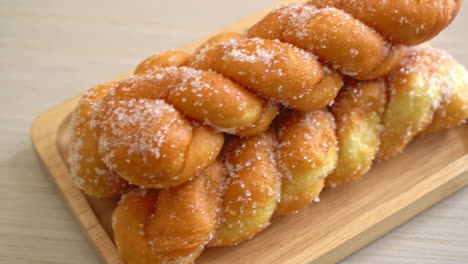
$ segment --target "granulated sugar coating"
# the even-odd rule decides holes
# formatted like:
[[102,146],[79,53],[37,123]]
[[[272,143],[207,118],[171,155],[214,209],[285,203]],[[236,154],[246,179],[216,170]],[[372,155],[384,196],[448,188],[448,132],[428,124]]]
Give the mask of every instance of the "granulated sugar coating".
[[351,182],[367,172],[369,170],[380,145],[381,119],[386,103],[386,88],[384,80],[378,79],[378,80],[363,82],[348,80],[339,94],[334,103],[330,108],[337,122],[337,130],[336,130],[339,147],[337,168],[325,179],[326,186],[333,187]]
[[223,155],[228,176],[225,193],[223,197],[222,214],[220,221],[220,226],[211,244],[215,246],[232,245],[238,243],[251,237],[269,225],[269,221],[276,207],[279,191],[279,178],[273,153],[275,152],[275,139],[273,133],[267,132],[254,137],[242,138],[236,138],[229,141],[225,147]]
[[[130,182],[137,185],[156,188],[170,187],[179,185],[193,177],[211,163],[217,156],[223,144],[223,135],[205,127],[195,127],[176,109],[184,109],[184,113],[191,107],[201,102],[196,100],[190,100],[179,104],[178,99],[188,96],[205,98],[205,101],[214,102],[220,89],[216,83],[216,77],[230,84],[231,82],[213,73],[201,72],[193,69],[185,68],[168,67],[156,69],[150,74],[144,75],[134,75],[120,82],[97,106],[94,113],[94,118],[99,130],[99,153],[104,163]],[[233,117],[228,114],[216,112],[215,108],[205,113],[211,117],[221,115],[228,119]],[[248,108],[249,104],[245,102],[244,110]],[[190,89],[193,85],[197,89]]]
[[258,37],[268,39],[277,39],[314,53],[318,58],[344,74],[357,79],[374,79],[385,75],[396,67],[404,54],[405,47],[401,45],[394,45],[373,29],[344,11],[333,7],[318,8],[312,5],[290,4],[276,9],[248,30],[249,37]]
[[384,76],[397,67],[406,49],[404,45],[420,44],[434,37],[453,20],[461,5],[461,1],[453,0],[424,1],[416,2],[403,0],[393,1],[360,1],[314,0],[305,5],[299,4],[291,4],[277,8],[248,30],[248,36],[269,39],[278,39],[304,49],[310,51],[339,71],[356,79],[369,80]]
[[91,117],[93,108],[97,101],[104,97],[115,84],[113,83],[103,83],[93,88],[86,92],[80,101],[72,116],[70,131],[69,156],[70,173],[78,187],[82,189],[89,194],[98,197],[109,197],[119,195],[127,190],[129,186],[127,182],[102,162],[101,158],[98,152],[98,135],[92,126]]
[[376,157],[378,160],[389,158],[401,151],[416,135],[424,130],[432,121],[433,116],[440,103],[442,74],[443,67],[440,66],[446,58],[444,54],[428,47],[418,46],[409,49],[399,68],[388,77],[388,91],[389,97],[385,112],[382,120],[383,130],[381,134],[381,142],[380,149]]
[[438,107],[434,114],[432,121],[421,134],[427,134],[443,130],[457,125],[466,121],[468,117],[468,73],[465,67],[457,62],[449,55],[442,52],[440,53],[443,59],[443,60],[439,66],[440,67],[435,78],[440,78],[439,83],[441,90],[441,95]]
[[112,111],[100,117],[100,123],[99,152],[107,166],[113,169],[133,183],[139,185],[160,184],[164,175],[173,174],[168,177],[177,179],[177,176],[182,173],[185,163],[187,150],[192,138],[192,128],[189,122],[176,110],[162,100],[138,99],[132,99],[128,101],[114,101]]
[[277,131],[278,143],[277,159],[278,163],[278,170],[282,174],[281,197],[275,212],[276,215],[286,215],[301,210],[310,204],[313,200],[317,198],[324,185],[324,179],[329,173],[335,169],[337,162],[337,141],[335,133],[336,128],[333,116],[325,110],[316,111],[307,113],[299,112],[286,112],[280,118],[280,124]]
[[180,186],[168,189],[157,190],[153,189],[135,189],[123,196],[113,214],[112,222],[116,244],[123,259],[128,263],[192,263],[200,254],[206,245],[213,237],[219,216],[222,190],[224,179],[224,171],[222,166],[219,162],[215,162],[203,172],[193,179]]
[[228,177],[226,188],[223,198],[222,216],[220,220],[220,226],[211,244],[214,246],[233,245],[249,238],[268,226],[270,218],[275,214],[280,215],[295,212],[305,207],[317,197],[323,187],[324,178],[336,167],[337,151],[334,120],[331,114],[323,110],[309,113],[290,112],[281,116],[281,122],[275,135],[272,130],[253,137],[243,138],[233,138],[227,143],[223,151],[223,158]]
[[368,25],[389,39],[394,43],[409,45],[416,45],[430,40],[451,23],[457,14],[462,4],[462,0],[444,0],[422,1],[396,0],[370,1],[362,0],[312,0],[307,4],[320,8],[329,7],[333,7],[341,9]]
[[[341,84],[341,76],[324,68],[320,62],[310,53],[296,47],[278,41],[255,38],[240,40],[230,40],[213,45],[198,51],[189,66],[199,69],[215,71],[252,91],[281,103],[292,108],[305,111],[318,110],[331,102],[339,89]],[[324,92],[324,96],[319,96],[314,100],[308,100],[302,99],[311,93],[318,95],[319,91]]]

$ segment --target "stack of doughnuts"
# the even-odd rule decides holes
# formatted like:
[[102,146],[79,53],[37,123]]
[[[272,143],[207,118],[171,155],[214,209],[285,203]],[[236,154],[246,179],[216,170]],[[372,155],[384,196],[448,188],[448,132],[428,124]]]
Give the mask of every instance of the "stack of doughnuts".
[[465,68],[444,52],[420,44],[433,38],[453,20],[461,5],[462,0],[439,0],[414,3],[409,1],[317,0],[304,4],[291,4],[277,8],[250,28],[246,33],[222,33],[207,41],[192,54],[176,51],[169,51],[151,56],[138,65],[133,75],[119,82],[103,83],[87,91],[74,111],[71,125],[70,172],[78,187],[89,195],[100,197],[121,197],[113,216],[114,240],[123,259],[130,264],[157,263],[192,263],[206,247],[233,245],[250,238],[268,226],[273,216],[295,213],[317,200],[322,189],[351,182],[367,172],[375,160],[387,159],[399,153],[416,136],[435,132],[461,124],[468,118],[468,74]]

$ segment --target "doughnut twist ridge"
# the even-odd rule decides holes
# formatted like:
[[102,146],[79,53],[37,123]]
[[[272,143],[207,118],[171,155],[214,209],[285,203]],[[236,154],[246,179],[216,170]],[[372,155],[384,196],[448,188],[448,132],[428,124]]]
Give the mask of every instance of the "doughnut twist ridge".
[[380,160],[389,158],[400,152],[417,134],[426,134],[446,129],[457,125],[465,121],[468,117],[468,77],[465,67],[458,63],[449,55],[442,51],[434,49],[428,46],[414,46],[408,51],[399,67],[387,77],[387,88],[388,100],[382,122],[381,145],[376,158]]
[[114,238],[118,249],[123,259],[129,264],[168,263],[191,263],[197,258],[214,235],[219,216],[222,191],[225,178],[223,168],[220,162],[215,161],[205,170],[193,179],[177,187],[159,190],[153,189],[143,189],[137,188],[122,196],[118,206],[113,213],[112,224],[114,230]]
[[76,185],[90,195],[100,197],[107,197],[116,196],[128,190],[129,184],[124,180],[114,171],[109,169],[101,159],[98,149],[99,139],[95,126],[92,122],[92,112],[93,106],[109,92],[116,83],[108,82],[96,86],[87,91],[81,99],[77,107],[72,114],[70,133],[69,155],[70,173],[73,178]]
[[310,53],[285,43],[267,39],[253,38],[243,39],[239,37],[231,40],[228,35],[221,38],[216,37],[208,41],[209,45],[204,45],[197,51],[187,65],[197,69],[214,71],[228,78],[246,88],[262,96],[296,110],[305,111],[312,111],[321,109],[333,101],[342,85],[342,76],[323,65]]
[[414,46],[409,48],[398,68],[385,78],[372,81],[359,82],[348,80],[330,109],[336,118],[337,126],[337,134],[339,145],[338,166],[326,179],[326,186],[333,187],[353,181],[368,171],[372,164],[373,160],[387,159],[402,151],[405,147],[414,137],[450,128],[464,122],[468,117],[468,74],[465,68],[444,52],[427,46]]
[[370,80],[384,76],[396,68],[404,55],[407,45],[418,44],[428,40],[436,35],[452,21],[460,7],[461,1],[420,1],[416,3],[412,1],[374,1],[358,0],[352,1],[318,0],[303,4],[292,4],[280,7],[274,10],[248,30],[248,36],[266,39],[277,39],[313,53],[319,58],[344,74],[360,80]]
[[308,4],[313,5],[319,8],[329,7],[333,7],[341,9],[368,25],[372,27],[377,31],[384,35],[394,43],[398,43],[406,45],[417,45],[429,41],[437,35],[453,21],[459,11],[462,4],[463,0],[445,0],[423,1],[410,1],[404,0],[382,1],[352,0],[312,0]]

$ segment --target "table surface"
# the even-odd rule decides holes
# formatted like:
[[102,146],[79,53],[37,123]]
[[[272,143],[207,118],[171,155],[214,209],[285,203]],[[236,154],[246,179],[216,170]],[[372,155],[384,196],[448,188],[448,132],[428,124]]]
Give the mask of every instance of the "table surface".
[[[32,121],[38,114],[100,82],[107,80],[135,66],[140,61],[154,52],[180,47],[273,4],[276,0],[198,1],[125,1],[121,0],[79,1],[46,0],[40,1],[11,0],[0,0],[0,150],[0,263],[101,263],[64,203],[57,189],[41,166],[30,141],[29,132]],[[466,263],[468,256],[468,188],[464,188],[341,262],[344,263]],[[468,66],[468,36],[466,29],[468,22],[468,4],[465,4],[455,22],[432,42],[433,46],[445,49],[463,64]]]

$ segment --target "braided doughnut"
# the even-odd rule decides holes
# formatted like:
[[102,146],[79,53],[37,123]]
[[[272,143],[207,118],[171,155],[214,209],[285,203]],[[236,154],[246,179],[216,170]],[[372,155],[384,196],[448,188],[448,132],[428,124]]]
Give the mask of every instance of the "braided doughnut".
[[[334,124],[333,117],[324,110],[309,113],[289,112],[280,117],[283,121],[278,128],[278,143],[275,143],[274,135],[269,131],[255,137],[243,138],[236,138],[229,142],[225,148],[226,166],[230,171],[225,193],[223,197],[223,215],[220,222],[220,226],[210,245],[215,246],[232,245],[249,238],[266,227],[273,213],[279,215],[288,214],[303,208],[316,198],[323,187],[324,178],[336,165],[336,139],[334,135]],[[139,201],[132,204],[126,204],[127,197],[123,199],[114,215],[114,219],[124,218],[121,224],[126,226],[135,218],[127,217],[131,214],[141,215],[132,211],[146,202]],[[121,251],[122,256],[130,263],[147,263],[145,262],[133,262],[126,254],[142,255],[141,259],[146,259],[145,252],[135,252],[133,248],[127,253]],[[178,255],[173,257],[179,260],[183,259],[182,263],[187,263],[193,260],[193,255],[187,260]],[[129,232],[135,232],[132,226],[141,228],[142,224],[130,224]],[[276,146],[279,142],[277,163],[273,155]],[[133,240],[125,240],[125,245],[139,245]],[[153,260],[157,259],[161,263],[172,263],[161,260],[161,255],[156,255]],[[126,212],[120,212],[119,208],[127,205]],[[280,188],[278,182],[282,181],[280,200],[278,198]],[[278,178],[278,171],[284,172],[282,178]],[[114,227],[117,242],[118,227]],[[149,208],[145,215],[150,215]],[[142,219],[136,223],[143,223]],[[139,249],[147,246],[138,247]]]
[[[220,127],[227,131],[244,130],[243,134],[255,133],[251,126],[264,118],[265,113],[273,112],[270,122],[276,114],[278,108],[216,73],[200,71],[180,66],[186,62],[188,56],[180,52],[167,52],[157,56],[153,56],[143,62],[137,67],[136,74],[118,83],[109,91],[110,87],[95,98],[84,118],[76,114],[72,125],[71,164],[73,176],[84,191],[92,195],[103,196],[110,196],[124,192],[125,188],[117,189],[109,184],[105,185],[102,181],[117,182],[113,185],[126,185],[126,181],[137,185],[156,188],[163,188],[180,185],[208,166],[217,156],[223,144],[223,135],[197,123],[187,120],[184,116]],[[90,98],[84,97],[76,111],[82,113],[81,106],[86,106]],[[83,148],[89,155],[80,150],[83,140],[88,148]],[[86,125],[88,134],[78,131]],[[88,164],[83,157],[90,156]],[[98,170],[104,176],[95,175]]]
[[373,27],[377,31],[384,35],[393,42],[408,45],[416,45],[430,40],[438,34],[453,21],[461,7],[463,0],[449,0],[415,1],[400,0],[384,1],[351,0],[312,0],[308,4],[317,6],[318,8],[333,7],[341,9],[368,25]]
[[[129,190],[131,184],[153,189],[135,188],[123,196],[113,214],[113,226],[116,244],[123,259],[129,263],[192,263],[206,247],[232,245],[250,238],[268,226],[273,215],[287,215],[301,210],[317,199],[324,186],[333,187],[353,181],[368,171],[374,159],[386,159],[401,151],[416,135],[431,133],[459,124],[468,118],[468,75],[464,67],[442,52],[426,47],[405,47],[433,37],[452,21],[462,1],[448,1],[440,10],[441,0],[409,7],[407,1],[384,2],[385,12],[373,3],[362,1],[317,0],[305,5],[293,4],[276,9],[250,29],[247,38],[242,34],[226,33],[218,35],[206,42],[192,56],[180,51],[169,51],[149,57],[138,65],[133,75],[120,82],[99,85],[86,93],[73,115],[71,130],[70,157],[71,173],[79,187],[89,194],[104,197],[119,195]],[[312,53],[343,73],[356,79],[365,80],[381,77],[391,72],[389,76],[366,82],[347,79],[344,88],[341,75],[323,65]],[[413,15],[426,7],[434,15],[429,18]],[[223,147],[224,137],[221,131],[247,137],[232,137]],[[295,110],[284,110],[271,127],[272,120],[278,115],[280,103]],[[331,113],[321,108],[328,107]]]
[[220,190],[224,176],[221,163],[216,162],[192,180],[177,187],[159,190],[149,189],[135,189],[123,196],[113,214],[113,227],[119,252],[127,263],[189,263],[200,254],[205,245],[212,246],[233,245],[248,239],[269,225],[269,221],[274,214],[287,214],[303,208],[316,198],[323,187],[324,178],[336,165],[337,150],[333,116],[324,109],[310,113],[294,112],[287,112],[281,116],[281,120],[288,120],[278,125],[275,133],[268,131],[254,137],[234,137],[226,144],[222,155],[227,173],[223,195]]
[[122,197],[112,216],[112,223],[115,241],[120,254],[125,261],[132,264],[167,263],[192,263],[200,254],[215,232],[219,212],[224,175],[223,168],[219,162],[214,162],[205,170],[193,179],[177,187],[159,190],[151,189],[134,189]]
[[[392,118],[392,122],[409,124],[397,110],[405,109],[409,120],[421,121],[415,117],[426,117],[426,107],[435,112],[440,111],[437,127],[452,126],[468,118],[467,105],[468,74],[464,68],[443,52],[422,46],[410,48],[398,69],[385,79],[364,82],[348,80],[330,109],[332,114],[325,110],[306,112],[284,110],[267,132],[251,137],[233,137],[225,145],[220,156],[224,163],[227,179],[221,176],[223,184],[205,184],[205,188],[214,188],[209,191],[200,187],[183,193],[187,199],[174,195],[164,199],[163,192],[178,192],[210,174],[213,166],[221,168],[221,163],[216,163],[190,181],[178,187],[161,190],[135,190],[123,197],[114,214],[114,229],[119,250],[127,263],[172,263],[179,261],[186,263],[194,260],[206,246],[221,246],[237,244],[253,236],[268,226],[272,216],[290,214],[302,209],[318,197],[325,184],[330,187],[350,182],[367,172],[381,144],[385,145],[385,129],[391,129],[387,123]],[[189,196],[210,194],[213,202],[201,202],[201,206],[189,203],[200,199]],[[197,212],[202,219],[201,232],[194,216]],[[439,89],[445,96],[432,95]],[[192,212],[187,216],[179,212],[179,205],[182,212]],[[444,100],[440,104],[429,101]],[[404,94],[400,87],[406,87]],[[414,96],[422,97],[415,101]],[[218,191],[223,186],[224,192]],[[181,223],[188,223],[181,228]],[[426,89],[432,86],[440,87]]]

